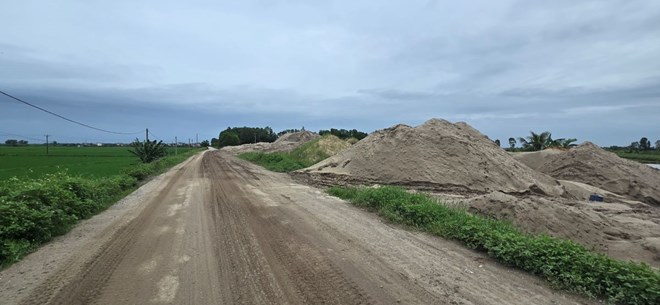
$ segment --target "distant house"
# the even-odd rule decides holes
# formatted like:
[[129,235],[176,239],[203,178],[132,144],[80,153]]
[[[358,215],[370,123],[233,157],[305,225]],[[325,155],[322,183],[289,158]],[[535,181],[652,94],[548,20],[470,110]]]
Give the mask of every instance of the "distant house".
[[97,143],[96,145],[97,147],[101,147],[104,145],[101,143]]

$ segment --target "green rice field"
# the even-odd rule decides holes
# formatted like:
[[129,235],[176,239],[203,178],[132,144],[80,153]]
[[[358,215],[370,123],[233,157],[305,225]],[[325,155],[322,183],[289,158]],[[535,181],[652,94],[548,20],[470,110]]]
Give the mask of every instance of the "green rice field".
[[[18,147],[0,145],[0,180],[12,177],[25,177],[36,178],[48,173],[55,173],[66,169],[71,174],[92,177],[104,177],[119,174],[121,169],[138,164],[139,160],[128,151],[131,147],[85,147],[51,146],[47,155],[45,146],[41,145],[18,146]],[[191,149],[179,147],[177,152],[181,153]],[[170,154],[174,154],[174,148],[169,148]]]

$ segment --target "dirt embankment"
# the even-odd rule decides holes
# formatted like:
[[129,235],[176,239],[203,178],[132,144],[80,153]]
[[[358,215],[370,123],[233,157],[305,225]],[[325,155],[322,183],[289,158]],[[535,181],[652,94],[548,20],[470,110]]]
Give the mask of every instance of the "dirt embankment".
[[279,137],[276,141],[271,143],[263,142],[224,147],[221,150],[235,155],[247,152],[257,151],[264,152],[289,152],[306,143],[319,137],[320,137],[317,133],[306,131],[302,131],[298,132],[285,134]]
[[[660,183],[647,177],[652,169],[648,167],[641,168],[588,144],[568,152],[546,150],[538,153],[515,154],[516,159],[498,147],[476,130],[464,123],[455,123],[433,119],[417,127],[399,125],[376,132],[349,148],[328,159],[308,168],[292,173],[295,178],[317,185],[354,185],[391,184],[430,191],[451,201],[458,200],[468,205],[473,213],[509,220],[528,232],[543,233],[570,239],[619,259],[641,261],[660,267],[660,210],[639,201],[654,202],[648,197],[660,198],[652,192]],[[606,203],[595,203],[586,200],[593,192],[606,195]],[[535,169],[543,171],[563,180],[558,180]]]
[[453,124],[444,120],[432,119],[417,127],[399,125],[374,132],[353,146],[322,162],[293,174],[296,177],[320,184],[367,183],[377,183],[401,185],[462,194],[482,194],[494,191],[518,194],[535,193],[557,196],[563,195],[563,189],[557,181],[543,174],[534,171],[514,159],[476,130],[463,123]]
[[615,154],[605,151],[594,144],[589,142],[585,142],[579,146],[568,151],[557,153],[539,152],[514,156],[520,161],[532,167],[557,179],[576,181],[588,184],[633,199],[660,206],[660,171],[641,163],[621,158]]

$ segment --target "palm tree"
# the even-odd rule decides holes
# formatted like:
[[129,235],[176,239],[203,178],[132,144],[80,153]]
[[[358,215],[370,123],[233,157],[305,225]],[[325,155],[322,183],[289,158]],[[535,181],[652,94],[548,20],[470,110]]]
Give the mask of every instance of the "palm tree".
[[521,143],[523,147],[529,150],[536,151],[542,150],[552,145],[553,139],[552,141],[551,133],[547,131],[538,134],[530,130],[530,135],[525,138],[519,138],[519,142]]
[[128,151],[133,154],[139,158],[143,163],[149,163],[166,155],[166,148],[162,145],[162,141],[150,141],[146,140],[142,142],[137,139],[132,143],[133,149]]

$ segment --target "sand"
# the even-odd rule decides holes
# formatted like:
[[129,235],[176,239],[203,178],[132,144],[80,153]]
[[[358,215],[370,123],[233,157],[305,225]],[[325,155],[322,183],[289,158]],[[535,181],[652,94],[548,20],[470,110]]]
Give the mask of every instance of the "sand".
[[586,142],[568,151],[558,153],[545,151],[524,155],[516,155],[515,158],[531,167],[558,179],[575,181],[585,183],[629,198],[656,205],[660,205],[660,171],[641,163],[621,158],[615,154],[603,150],[593,143]]
[[285,134],[279,137],[276,141],[271,143],[263,142],[224,147],[221,150],[234,154],[238,154],[255,151],[268,152],[289,152],[306,143],[321,136],[313,132],[307,131],[302,131],[298,132]]
[[465,123],[453,124],[444,120],[432,119],[417,127],[398,125],[375,132],[347,149],[328,159],[293,174],[319,184],[336,184],[360,182],[364,184],[372,183],[393,184],[454,193],[482,194],[497,191],[512,194],[525,194],[532,193],[555,196],[561,196],[564,192],[563,188],[555,179],[533,170],[517,161],[482,134]]
[[[291,173],[294,178],[316,185],[400,185],[410,189],[430,191],[450,203],[466,206],[473,213],[510,221],[520,228],[531,233],[542,233],[572,240],[614,258],[644,262],[660,268],[660,209],[644,202],[654,203],[655,187],[660,187],[660,181],[654,180],[659,171],[645,165],[621,159],[589,143],[566,152],[555,150],[511,155],[498,147],[478,131],[464,123],[453,124],[444,120],[432,119],[417,127],[398,125],[374,132],[364,139],[334,156],[305,169]],[[603,194],[606,202],[591,202],[587,199],[593,193]]]

